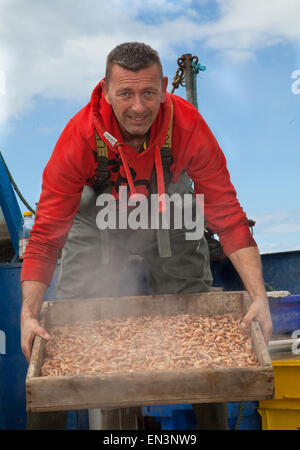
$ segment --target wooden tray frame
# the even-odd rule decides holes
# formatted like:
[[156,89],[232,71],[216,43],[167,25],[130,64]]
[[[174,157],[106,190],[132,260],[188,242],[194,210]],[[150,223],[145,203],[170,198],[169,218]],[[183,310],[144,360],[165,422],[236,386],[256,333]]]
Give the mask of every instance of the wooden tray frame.
[[[113,408],[144,405],[244,401],[254,401],[272,398],[274,389],[274,374],[271,360],[258,322],[252,321],[251,326],[252,343],[261,366],[253,366],[237,368],[197,369],[94,375],[52,376],[39,376],[46,342],[37,335],[35,339],[26,379],[26,388],[27,410],[32,412],[100,408]],[[144,315],[175,315],[184,313],[217,314],[237,312],[243,315],[248,309],[250,302],[249,295],[243,291],[234,292],[216,292],[193,294],[185,294],[95,299],[47,301],[42,306],[40,317],[41,325],[47,329],[52,325],[59,325],[65,323],[73,323],[78,320],[98,320],[102,318],[137,316]]]

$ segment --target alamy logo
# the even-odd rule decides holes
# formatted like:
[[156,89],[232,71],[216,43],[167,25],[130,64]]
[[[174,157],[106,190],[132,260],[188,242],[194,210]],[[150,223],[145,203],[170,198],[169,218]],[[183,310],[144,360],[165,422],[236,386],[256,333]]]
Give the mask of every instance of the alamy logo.
[[292,73],[291,78],[296,80],[292,83],[291,90],[294,95],[296,95],[300,94],[300,70],[294,70]]
[[6,354],[6,337],[4,331],[0,330],[0,354]]
[[[141,230],[170,229],[178,230],[185,229],[185,240],[198,240],[202,238],[204,233],[204,194],[185,194],[181,195],[177,193],[170,195],[164,193],[164,197],[158,194],[151,194],[149,198],[142,194],[136,194],[128,199],[127,192],[127,186],[121,186],[119,190],[119,199],[118,206],[115,198],[110,194],[102,194],[97,197],[96,204],[100,209],[96,217],[96,222],[97,226],[100,230],[111,229],[124,229]],[[163,200],[166,207],[164,213],[159,214],[159,205]]]
[[295,341],[292,344],[292,353],[296,355],[299,355],[300,353],[300,330],[294,330],[292,334],[292,339]]

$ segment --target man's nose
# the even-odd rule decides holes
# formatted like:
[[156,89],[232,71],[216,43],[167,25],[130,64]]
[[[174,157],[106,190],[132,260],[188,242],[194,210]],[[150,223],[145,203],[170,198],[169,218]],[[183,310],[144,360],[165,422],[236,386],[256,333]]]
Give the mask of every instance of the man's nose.
[[133,111],[137,114],[140,114],[144,112],[145,111],[145,107],[142,99],[141,96],[137,95],[133,97],[133,99],[131,107],[132,111]]

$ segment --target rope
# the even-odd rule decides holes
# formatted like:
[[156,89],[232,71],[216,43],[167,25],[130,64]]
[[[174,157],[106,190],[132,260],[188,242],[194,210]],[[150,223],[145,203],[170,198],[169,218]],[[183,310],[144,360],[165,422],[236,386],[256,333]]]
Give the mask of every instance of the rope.
[[276,289],[272,287],[269,283],[265,282],[264,282],[266,290],[269,291],[275,291]]
[[30,206],[21,193],[12,176],[7,166],[1,151],[0,150],[0,155],[2,159],[7,172],[9,178],[12,185],[20,199],[29,211],[31,211],[34,215],[36,211]]
[[240,428],[240,423],[243,417],[245,406],[245,401],[243,401],[239,403],[239,407],[237,419],[234,428],[234,430],[239,430]]
[[192,63],[193,81],[193,87],[195,94],[195,106],[198,110],[197,92],[197,83],[196,79],[199,72],[202,71],[206,70],[206,67],[201,65],[196,61],[198,61],[198,57],[195,62],[193,59]]

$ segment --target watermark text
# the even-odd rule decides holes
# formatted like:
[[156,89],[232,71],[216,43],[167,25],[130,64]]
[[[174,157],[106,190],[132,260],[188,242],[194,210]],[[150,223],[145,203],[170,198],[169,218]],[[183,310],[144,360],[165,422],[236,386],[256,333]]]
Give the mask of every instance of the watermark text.
[[[181,195],[175,192],[171,195],[165,194],[152,194],[148,197],[142,194],[136,194],[127,198],[127,186],[123,186],[119,191],[119,202],[117,203],[113,195],[109,194],[102,194],[97,197],[96,206],[100,207],[96,217],[96,223],[99,230],[112,229],[148,230],[163,229],[185,230],[185,236],[186,240],[198,240],[202,238],[204,233],[204,194],[185,194]],[[162,213],[159,213],[159,207],[163,205]]]
[[296,70],[295,69],[292,73],[291,78],[295,80],[292,84],[291,86],[291,90],[294,95],[296,95],[300,94],[300,69]]
[[300,353],[300,329],[293,331],[291,338],[295,340],[292,344],[292,353],[296,355],[299,355]]
[[5,331],[0,330],[0,354],[6,354],[6,336],[4,332]]

